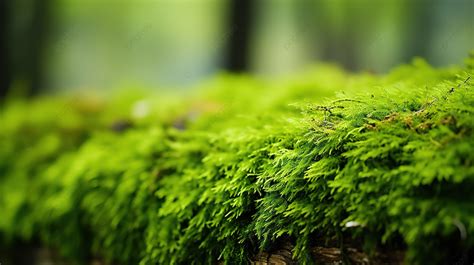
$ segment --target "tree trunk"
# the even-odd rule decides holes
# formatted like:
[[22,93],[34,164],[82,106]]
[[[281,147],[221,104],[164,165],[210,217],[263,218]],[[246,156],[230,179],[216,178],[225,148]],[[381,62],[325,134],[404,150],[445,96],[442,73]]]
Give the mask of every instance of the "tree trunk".
[[242,72],[248,70],[248,59],[250,44],[251,31],[253,19],[252,0],[231,0],[230,6],[229,25],[227,36],[227,53],[225,65],[224,67],[231,72]]
[[7,29],[8,23],[8,4],[7,6],[8,1],[0,1],[0,61],[0,101],[4,99],[8,92],[11,82],[11,72],[10,74],[11,69],[9,65],[10,60],[8,48],[8,27]]

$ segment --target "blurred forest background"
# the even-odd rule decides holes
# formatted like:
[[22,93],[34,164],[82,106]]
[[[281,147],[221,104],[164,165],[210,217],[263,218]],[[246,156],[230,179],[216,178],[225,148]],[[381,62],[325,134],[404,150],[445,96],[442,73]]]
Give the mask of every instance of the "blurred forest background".
[[301,0],[111,0],[15,0],[0,2],[1,73],[0,90],[2,96],[8,93],[36,94],[42,92],[74,91],[79,89],[104,90],[120,87],[175,88],[188,86],[222,71],[246,72],[267,78],[291,74],[317,62],[335,62],[351,71],[385,72],[395,65],[408,62],[415,56],[425,57],[429,63],[438,66],[460,64],[474,45],[474,0],[323,0],[319,1]]

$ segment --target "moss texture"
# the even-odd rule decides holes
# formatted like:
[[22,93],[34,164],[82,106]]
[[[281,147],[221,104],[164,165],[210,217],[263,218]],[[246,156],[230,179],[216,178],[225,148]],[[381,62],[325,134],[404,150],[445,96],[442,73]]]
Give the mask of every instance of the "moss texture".
[[290,242],[292,257],[302,263],[317,263],[313,248],[318,245],[335,245],[345,253],[348,247],[359,248],[373,258],[380,249],[406,251],[406,261],[411,264],[435,264],[450,261],[465,261],[474,246],[474,113],[473,60],[469,59],[464,67],[434,69],[421,60],[397,68],[386,75],[348,74],[332,66],[321,66],[290,80],[268,83],[244,76],[224,75],[203,85],[191,96],[126,93],[101,101],[79,98],[42,98],[30,101],[10,100],[1,109],[0,152],[0,240],[5,247],[18,240],[38,241],[80,264],[95,256],[120,264],[236,264],[249,263],[260,251],[270,251],[282,242]]

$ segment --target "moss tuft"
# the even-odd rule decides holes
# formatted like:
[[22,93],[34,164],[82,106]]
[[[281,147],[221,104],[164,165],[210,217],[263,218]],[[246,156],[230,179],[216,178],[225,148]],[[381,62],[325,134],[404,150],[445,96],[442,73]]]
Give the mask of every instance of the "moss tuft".
[[411,264],[433,264],[462,259],[474,248],[474,165],[474,89],[471,77],[474,73],[470,60],[465,68],[434,69],[419,59],[410,65],[400,66],[386,76],[351,75],[331,66],[319,67],[294,79],[275,83],[266,83],[243,76],[222,76],[200,88],[201,94],[189,97],[149,95],[119,96],[99,104],[69,104],[66,99],[38,99],[33,102],[10,101],[1,109],[0,154],[0,237],[5,246],[19,239],[27,241],[38,240],[44,245],[59,250],[61,254],[81,263],[93,256],[122,264],[195,264],[223,262],[227,264],[249,263],[262,251],[271,252],[280,245],[289,245],[292,258],[303,263],[317,262],[320,246],[341,248],[341,259],[352,261],[350,253],[358,249],[376,261],[378,253],[388,250],[407,251],[406,260]]

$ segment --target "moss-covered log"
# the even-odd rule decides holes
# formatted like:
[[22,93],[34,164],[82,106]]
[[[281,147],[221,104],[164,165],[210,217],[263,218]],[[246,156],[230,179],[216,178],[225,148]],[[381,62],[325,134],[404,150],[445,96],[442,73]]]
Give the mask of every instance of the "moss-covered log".
[[1,109],[0,152],[0,239],[5,248],[17,242],[37,242],[76,262],[87,262],[96,257],[115,264],[238,264],[255,262],[328,263],[339,261],[358,264],[399,263],[420,264],[467,263],[474,246],[474,89],[471,78],[474,64],[471,57],[464,67],[434,69],[421,60],[395,69],[387,75],[349,74],[331,66],[322,66],[291,80],[269,83],[242,76],[222,76],[204,85],[195,96],[132,94],[121,94],[107,100],[45,98],[27,101],[10,101]]

